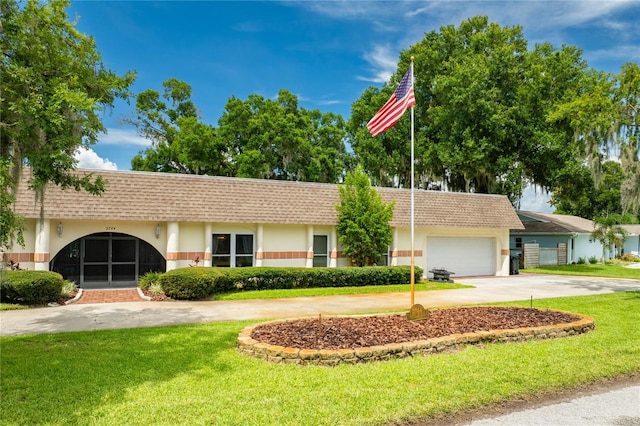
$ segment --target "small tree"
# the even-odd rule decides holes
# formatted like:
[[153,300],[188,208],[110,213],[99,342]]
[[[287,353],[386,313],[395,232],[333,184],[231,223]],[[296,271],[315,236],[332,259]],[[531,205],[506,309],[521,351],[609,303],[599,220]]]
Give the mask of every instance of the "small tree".
[[622,218],[618,215],[609,215],[602,217],[598,217],[594,219],[594,230],[591,234],[592,237],[601,243],[603,247],[602,261],[604,264],[605,258],[605,250],[612,252],[614,246],[620,246],[625,242],[628,232],[619,225]]
[[339,240],[343,247],[343,252],[351,259],[352,263],[358,266],[366,266],[374,264],[387,250],[392,240],[392,229],[389,223],[393,217],[394,203],[387,204],[383,202],[381,195],[371,186],[370,181],[362,167],[358,165],[355,171],[347,173],[344,185],[339,186],[340,204],[335,206],[338,214],[337,229]]

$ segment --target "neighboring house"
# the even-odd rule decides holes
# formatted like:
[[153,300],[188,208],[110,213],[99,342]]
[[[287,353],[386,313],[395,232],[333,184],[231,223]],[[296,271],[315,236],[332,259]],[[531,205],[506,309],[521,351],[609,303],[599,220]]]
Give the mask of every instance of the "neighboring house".
[[[537,245],[539,249],[539,265],[547,265],[570,264],[576,262],[581,258],[587,260],[592,257],[601,258],[603,253],[602,244],[591,237],[595,224],[590,220],[575,216],[523,211],[518,211],[517,213],[525,229],[511,229],[510,244],[512,254],[521,254],[521,265],[530,266],[524,265],[527,246],[533,248]],[[607,259],[614,257],[613,253],[604,252]]]
[[623,249],[623,253],[631,253],[640,254],[640,225],[636,224],[637,225],[621,225],[622,228],[626,230],[628,234],[625,241]]
[[[84,288],[122,287],[135,285],[138,277],[149,271],[165,271],[190,265],[229,267],[256,266],[347,266],[349,262],[342,252],[336,232],[337,214],[335,207],[339,202],[338,185],[327,184],[125,171],[91,171],[106,179],[106,191],[100,196],[49,186],[46,192],[42,211],[25,182],[30,171],[26,170],[17,195],[16,212],[26,217],[25,248],[16,247],[4,254],[5,260],[12,260],[29,269],[58,271]],[[455,273],[455,277],[474,275],[509,275],[509,229],[520,229],[522,225],[508,199],[503,196],[415,190],[415,264],[427,271],[435,267],[443,267]],[[411,256],[410,210],[411,190],[376,188],[386,202],[396,201],[393,221],[393,242],[383,262],[392,265],[409,265]]]

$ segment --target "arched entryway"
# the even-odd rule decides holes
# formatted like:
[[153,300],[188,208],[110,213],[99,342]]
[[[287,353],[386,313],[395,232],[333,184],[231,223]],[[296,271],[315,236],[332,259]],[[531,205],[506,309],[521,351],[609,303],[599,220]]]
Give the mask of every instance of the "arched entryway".
[[73,281],[81,287],[86,289],[109,288],[124,288],[137,286],[138,277],[148,272],[166,272],[166,261],[156,249],[145,241],[127,234],[104,232],[89,235],[76,240],[64,247],[50,262],[50,269],[61,274],[65,279]]

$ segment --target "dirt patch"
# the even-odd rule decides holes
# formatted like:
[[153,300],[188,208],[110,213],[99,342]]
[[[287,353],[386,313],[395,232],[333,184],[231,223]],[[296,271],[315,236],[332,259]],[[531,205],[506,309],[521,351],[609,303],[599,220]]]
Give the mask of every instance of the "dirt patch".
[[251,339],[273,345],[303,349],[328,349],[332,350],[367,347],[415,341],[473,332],[535,327],[568,323],[581,319],[576,315],[558,311],[511,307],[472,307],[464,308],[439,309],[430,311],[426,319],[409,321],[404,314],[351,317],[338,317],[303,319],[257,325],[251,334]]

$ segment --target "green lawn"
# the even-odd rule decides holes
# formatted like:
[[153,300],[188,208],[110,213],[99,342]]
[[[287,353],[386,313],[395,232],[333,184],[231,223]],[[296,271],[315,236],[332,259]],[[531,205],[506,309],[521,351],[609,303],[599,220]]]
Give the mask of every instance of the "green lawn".
[[[561,339],[513,344],[490,344],[482,348],[472,347],[457,353],[332,368],[272,364],[239,355],[234,348],[237,334],[249,321],[151,328],[8,337],[1,337],[0,423],[4,425],[31,424],[67,425],[86,424],[98,425],[199,424],[248,425],[366,425],[381,424],[418,417],[432,417],[466,409],[598,381],[603,379],[640,372],[640,291],[596,296],[537,300],[536,306],[577,312],[595,317],[596,329],[584,335]],[[527,306],[529,301],[509,304]]]
[[602,264],[576,264],[574,265],[546,266],[535,268],[521,269],[522,272],[538,273],[543,274],[571,275],[582,276],[593,276],[619,278],[640,279],[640,269],[627,268],[619,264],[604,265]]
[[[384,293],[395,292],[410,292],[410,284],[399,284],[397,285],[365,286],[351,287],[334,287],[291,289],[266,290],[246,291],[240,291],[215,295],[210,300],[235,300],[258,299],[284,298],[301,297],[342,295]],[[443,290],[465,288],[473,288],[473,286],[455,283],[424,282],[415,284],[415,291],[436,290]]]

